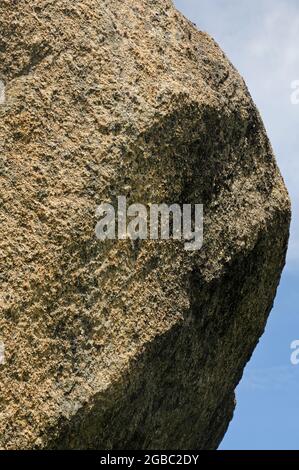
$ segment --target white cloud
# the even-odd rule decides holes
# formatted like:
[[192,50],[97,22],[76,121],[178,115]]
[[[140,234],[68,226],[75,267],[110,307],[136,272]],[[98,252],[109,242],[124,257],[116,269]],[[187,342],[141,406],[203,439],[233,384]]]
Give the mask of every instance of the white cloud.
[[277,390],[283,390],[290,387],[298,389],[298,384],[299,368],[294,366],[281,366],[265,368],[246,370],[243,378],[239,386],[239,389],[248,389],[253,391],[264,390],[274,391]]

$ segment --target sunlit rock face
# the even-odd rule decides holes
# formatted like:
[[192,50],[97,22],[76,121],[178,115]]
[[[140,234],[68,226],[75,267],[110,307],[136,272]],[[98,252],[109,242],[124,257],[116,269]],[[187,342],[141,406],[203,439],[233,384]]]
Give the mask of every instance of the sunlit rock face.
[[[120,449],[216,449],[226,430],[234,410],[234,390],[263,330],[273,302],[285,259],[290,221],[290,202],[259,115],[244,82],[213,39],[198,30],[174,8],[170,0],[84,0],[79,2],[38,0],[2,1],[0,5],[0,69],[1,89],[0,112],[0,158],[1,284],[0,341],[6,359],[0,363],[0,446],[6,449],[71,448]],[[129,204],[204,204],[204,246],[198,251],[186,251],[180,240],[109,240],[102,242],[95,237],[96,207],[103,202],[114,203],[119,195],[126,196]]]

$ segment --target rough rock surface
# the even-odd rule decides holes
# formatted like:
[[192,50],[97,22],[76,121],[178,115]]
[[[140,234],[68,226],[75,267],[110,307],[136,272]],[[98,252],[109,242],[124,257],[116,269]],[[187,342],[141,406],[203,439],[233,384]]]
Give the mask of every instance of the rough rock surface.
[[[288,196],[258,113],[242,79],[215,42],[206,33],[200,32],[175,9],[170,0],[84,0],[76,3],[68,0],[2,0],[0,4],[0,78],[6,85],[6,102],[0,105],[0,147],[1,295],[0,338],[5,344],[6,363],[0,366],[0,442],[3,449],[40,448],[169,449],[216,448],[233,416],[235,388],[266,324],[284,263],[288,237],[290,208]],[[187,253],[179,241],[143,241],[135,246],[129,241],[98,242],[95,237],[95,206],[104,201],[115,201],[117,195],[127,195],[130,203],[203,203],[205,207],[205,233],[203,250]]]

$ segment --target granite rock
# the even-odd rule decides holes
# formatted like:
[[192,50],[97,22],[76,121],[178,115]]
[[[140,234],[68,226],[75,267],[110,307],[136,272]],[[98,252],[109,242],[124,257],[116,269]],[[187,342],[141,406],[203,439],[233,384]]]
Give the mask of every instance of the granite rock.
[[[2,0],[0,6],[0,77],[5,87],[5,98],[0,105],[0,155],[1,287],[0,338],[5,347],[5,362],[0,365],[0,446],[5,449],[85,448],[106,449],[212,449],[218,446],[232,417],[235,404],[234,391],[265,327],[285,261],[290,221],[290,201],[259,114],[240,76],[210,35],[199,31],[173,7],[171,0],[83,0],[77,3],[66,0]],[[115,202],[118,195],[125,195],[130,203],[204,203],[204,244],[200,251],[187,252],[180,241],[144,240],[134,244],[129,240],[99,242],[95,236],[95,208],[102,202]]]

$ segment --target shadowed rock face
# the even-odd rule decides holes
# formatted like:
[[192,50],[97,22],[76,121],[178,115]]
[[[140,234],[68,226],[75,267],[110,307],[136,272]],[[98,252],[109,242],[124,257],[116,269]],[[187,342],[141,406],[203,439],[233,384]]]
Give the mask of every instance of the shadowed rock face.
[[[195,449],[216,448],[225,433],[234,411],[234,390],[263,330],[272,305],[285,259],[290,219],[289,199],[259,115],[244,82],[214,41],[206,34],[198,31],[166,0],[84,0],[79,2],[38,0],[2,1],[0,7],[0,79],[4,82],[6,101],[0,105],[0,147],[1,293],[0,338],[5,344],[6,362],[0,366],[0,442],[2,448]],[[97,242],[94,231],[96,206],[103,201],[115,202],[117,195],[126,195],[129,203],[204,203],[204,245],[201,251],[186,252],[181,241],[143,241],[135,245],[128,241]]]

